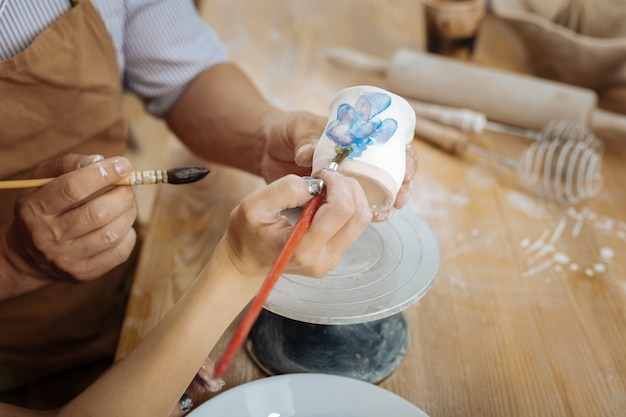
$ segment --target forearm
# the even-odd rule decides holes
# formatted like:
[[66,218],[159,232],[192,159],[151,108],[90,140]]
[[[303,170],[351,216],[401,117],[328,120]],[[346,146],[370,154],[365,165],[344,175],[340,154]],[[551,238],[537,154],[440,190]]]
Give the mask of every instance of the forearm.
[[254,295],[257,289],[253,282],[234,271],[220,255],[219,248],[213,258],[177,303],[141,343],[132,352],[65,408],[59,415],[64,416],[82,416],[87,415],[147,417],[167,416],[227,327]]
[[261,175],[260,163],[266,140],[266,134],[263,130],[264,120],[277,110],[261,94],[245,74],[236,65],[229,63],[224,63],[213,66],[202,73],[191,83],[166,117],[169,127],[189,148],[202,157],[256,174]]

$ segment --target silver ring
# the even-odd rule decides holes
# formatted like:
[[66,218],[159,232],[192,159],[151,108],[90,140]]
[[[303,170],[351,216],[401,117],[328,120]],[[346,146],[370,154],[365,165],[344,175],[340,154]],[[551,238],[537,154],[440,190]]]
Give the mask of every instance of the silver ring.
[[308,176],[304,176],[306,177],[303,177],[307,185],[307,189],[310,195],[316,195],[320,193],[322,189],[323,185],[323,180],[322,180],[318,178]]
[[193,401],[191,397],[186,393],[184,393],[181,397],[178,403],[178,404],[180,408],[183,412],[190,410],[193,406]]

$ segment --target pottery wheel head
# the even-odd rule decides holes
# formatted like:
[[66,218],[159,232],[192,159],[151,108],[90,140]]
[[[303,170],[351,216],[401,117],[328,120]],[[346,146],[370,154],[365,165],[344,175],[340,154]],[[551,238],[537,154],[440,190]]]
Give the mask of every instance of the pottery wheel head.
[[435,278],[439,263],[439,249],[433,233],[422,219],[410,209],[406,208],[399,211],[387,221],[371,224],[351,248],[345,252],[336,268],[320,279],[295,275],[282,275],[266,303],[265,308],[275,313],[291,319],[318,324],[348,324],[361,323],[384,318],[403,310],[423,296]]

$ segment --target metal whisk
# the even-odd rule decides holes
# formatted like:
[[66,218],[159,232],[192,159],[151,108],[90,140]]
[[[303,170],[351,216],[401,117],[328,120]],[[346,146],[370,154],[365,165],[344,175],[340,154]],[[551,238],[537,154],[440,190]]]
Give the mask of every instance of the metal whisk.
[[480,134],[487,130],[516,136],[536,141],[551,140],[556,138],[583,142],[593,149],[600,150],[603,146],[602,141],[586,126],[582,123],[564,120],[552,121],[539,131],[512,126],[491,121],[487,119],[485,114],[469,109],[456,108],[436,105],[412,100],[408,100],[414,109],[417,116],[429,119],[457,129],[464,133]]
[[592,132],[584,125],[580,123],[562,120],[551,122],[538,132],[533,130],[523,129],[491,122],[487,122],[486,127],[487,130],[510,134],[537,141],[549,141],[557,139],[584,143],[588,147],[594,150],[601,151],[603,147],[603,142]]
[[[460,110],[455,113],[443,113],[435,107],[435,114],[426,114],[434,108],[432,106],[416,112],[416,121],[415,132],[417,137],[453,153],[461,154],[467,150],[497,162],[516,171],[522,187],[528,191],[544,198],[564,204],[575,204],[585,199],[596,196],[600,191],[602,186],[601,157],[604,143],[582,124],[566,121],[555,121],[550,123],[540,132],[512,127],[482,120],[487,124],[477,125],[479,129],[470,128],[471,124],[465,124],[463,129],[458,128],[462,123],[474,120],[471,111],[467,110],[469,117]],[[518,161],[486,150],[470,143],[469,131],[480,132],[485,128],[534,139]],[[443,116],[455,116],[460,116],[455,120],[443,119]],[[441,117],[438,121],[433,120],[434,116]]]
[[522,187],[540,196],[564,204],[575,204],[582,200],[596,196],[602,187],[601,156],[603,149],[603,142],[583,124],[569,121],[552,121],[540,131],[526,130],[490,122],[486,122],[489,130],[521,136],[536,141],[524,153],[518,163],[518,173]]
[[541,197],[563,204],[575,204],[583,200],[596,196],[602,189],[601,154],[593,145],[580,140],[564,139],[557,136],[550,140],[543,140],[532,143],[524,152],[519,160],[504,157],[471,144],[467,144],[466,150],[497,162],[516,171],[521,185],[524,189]]

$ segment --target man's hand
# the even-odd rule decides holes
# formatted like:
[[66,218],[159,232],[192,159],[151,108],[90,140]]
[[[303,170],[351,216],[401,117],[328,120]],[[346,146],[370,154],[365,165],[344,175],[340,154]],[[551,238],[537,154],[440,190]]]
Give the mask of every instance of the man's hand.
[[267,115],[264,121],[265,148],[261,161],[261,174],[268,183],[288,174],[296,174],[301,176],[310,175],[314,150],[318,140],[324,132],[326,122],[326,118],[307,112],[298,112],[276,111]]
[[[193,151],[202,157],[261,176],[269,183],[288,174],[310,175],[313,155],[317,142],[325,130],[327,118],[309,112],[280,110],[267,101],[245,74],[234,63],[223,63],[211,67],[205,71],[190,84],[167,115],[166,120],[171,130]],[[410,181],[417,167],[414,150],[407,148],[407,159],[405,181],[396,199],[395,208],[400,208],[407,204],[411,188]],[[375,221],[386,219],[394,210],[376,214]]]
[[[39,188],[27,191],[18,198],[15,207],[15,219],[5,232],[4,241],[5,256],[14,269],[12,274],[14,295],[40,287],[50,280],[83,281],[98,278],[128,258],[136,242],[136,235],[133,226],[136,218],[135,191],[131,186],[113,186],[130,172],[131,166],[127,159],[120,157],[104,159],[100,156],[68,155],[40,165],[33,173],[34,178],[57,177],[54,181]],[[4,282],[0,288],[7,288]]]

